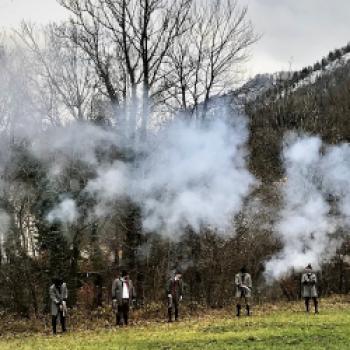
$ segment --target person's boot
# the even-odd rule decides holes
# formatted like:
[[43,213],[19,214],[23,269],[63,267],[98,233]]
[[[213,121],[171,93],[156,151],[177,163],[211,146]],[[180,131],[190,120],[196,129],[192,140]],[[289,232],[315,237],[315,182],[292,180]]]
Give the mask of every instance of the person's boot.
[[171,308],[168,308],[168,322],[171,323],[172,321],[172,312]]
[[309,313],[309,300],[307,299],[305,299],[305,304],[306,312]]
[[314,302],[315,314],[318,314],[319,313],[318,308],[318,303],[317,299],[314,299]]
[[61,321],[62,333],[66,333],[67,332],[66,325],[66,321],[65,317],[62,317]]
[[126,313],[124,316],[124,325],[127,326],[128,324],[128,316]]
[[246,305],[246,315],[248,316],[252,315],[250,313],[250,306],[248,305]]
[[122,320],[122,319],[119,313],[118,313],[116,317],[116,325],[118,326],[122,326],[123,325]]
[[177,322],[179,317],[178,313],[178,309],[176,307],[175,312],[175,322]]
[[57,333],[57,321],[54,317],[53,315],[52,320],[52,327],[53,335],[56,335]]
[[239,317],[240,317],[241,310],[241,306],[242,305],[238,304],[236,306],[237,313],[236,311],[236,316]]

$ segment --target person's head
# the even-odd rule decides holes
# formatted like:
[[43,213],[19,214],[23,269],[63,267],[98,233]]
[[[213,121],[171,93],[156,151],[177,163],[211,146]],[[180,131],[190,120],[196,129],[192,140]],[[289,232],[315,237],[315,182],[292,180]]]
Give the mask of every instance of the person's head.
[[56,277],[58,276],[54,277],[52,281],[54,285],[58,288],[62,286],[63,282],[63,279],[60,277]]
[[247,273],[247,269],[246,266],[242,266],[240,270],[241,273]]
[[128,278],[129,276],[128,271],[126,270],[122,270],[121,275],[123,278]]
[[309,264],[305,267],[305,271],[308,273],[311,273],[312,271],[312,266],[313,265]]
[[175,279],[177,280],[181,279],[182,275],[182,272],[180,270],[176,270],[175,273]]

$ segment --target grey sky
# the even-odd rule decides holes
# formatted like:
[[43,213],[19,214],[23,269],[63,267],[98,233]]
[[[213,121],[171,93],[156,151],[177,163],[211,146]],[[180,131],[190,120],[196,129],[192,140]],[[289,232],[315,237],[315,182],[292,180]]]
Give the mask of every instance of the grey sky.
[[289,68],[290,64],[292,69],[297,69],[307,65],[312,64],[333,49],[343,46],[350,40],[350,0],[242,0],[249,6],[249,15],[257,31],[263,35],[260,41],[252,50],[253,58],[250,64],[250,68],[252,72],[274,71]]
[[[350,40],[350,0],[241,0],[241,4],[247,4],[249,8],[249,15],[257,32],[263,35],[259,42],[251,49],[252,57],[247,66],[247,74],[252,76],[256,73],[271,72],[283,69],[297,69],[313,63],[331,50],[344,45]],[[0,0],[0,26],[8,28],[19,24],[22,19],[43,23],[50,21],[63,19],[67,13],[53,0]]]

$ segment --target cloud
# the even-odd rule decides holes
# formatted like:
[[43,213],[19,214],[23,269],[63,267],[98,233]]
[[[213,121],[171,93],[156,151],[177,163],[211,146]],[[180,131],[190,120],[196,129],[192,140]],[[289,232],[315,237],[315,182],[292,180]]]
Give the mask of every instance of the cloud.
[[[298,1],[294,0],[243,0],[238,4],[242,5],[246,4],[250,7],[248,14],[257,32],[263,34],[262,38],[252,49],[252,59],[247,68],[248,74],[253,75],[259,73],[272,72],[289,69],[289,63],[292,62],[292,69],[298,69],[311,64],[320,59],[331,50],[345,45],[349,40],[349,34],[348,25],[350,9],[350,2],[346,0],[323,1],[317,0]],[[51,21],[60,21],[68,17],[68,12],[54,0],[1,0],[0,5],[0,23],[5,27],[18,26],[23,19],[41,23],[47,23]]]
[[248,14],[257,32],[263,34],[262,38],[252,49],[252,59],[249,65],[251,74],[268,71],[272,72],[283,69],[288,70],[290,61],[292,71],[312,64],[323,57],[331,50],[346,45],[349,40],[348,17],[350,10],[350,2],[346,0],[325,1],[313,0],[304,1],[286,0],[246,0],[242,2],[249,5]]

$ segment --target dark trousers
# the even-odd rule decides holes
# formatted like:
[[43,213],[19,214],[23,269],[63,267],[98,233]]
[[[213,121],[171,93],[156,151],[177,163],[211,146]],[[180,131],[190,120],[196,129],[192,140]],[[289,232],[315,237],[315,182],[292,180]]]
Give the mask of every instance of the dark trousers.
[[123,321],[125,325],[128,325],[129,304],[129,299],[123,299],[121,304],[118,304],[117,308],[116,321],[117,325],[123,325]]
[[317,297],[312,297],[314,298],[308,297],[306,297],[304,298],[305,302],[306,312],[309,312],[310,303],[310,299],[314,300],[313,301],[315,312],[316,313],[318,313],[318,302]]
[[249,317],[251,313],[250,302],[250,298],[246,297],[243,293],[241,296],[242,297],[236,297],[236,315],[239,316],[241,315],[241,312],[242,304],[245,304],[246,312],[246,313]]
[[56,315],[52,315],[52,328],[53,334],[56,334],[57,332],[57,320],[58,316],[60,318],[60,322],[62,330],[62,332],[66,332],[66,319],[63,315],[63,313],[62,311],[58,311],[60,312]]
[[174,310],[175,317],[175,320],[178,320],[179,312],[179,303],[177,299],[175,298],[170,298],[173,300],[168,300],[168,319],[170,323],[172,320],[172,316]]

